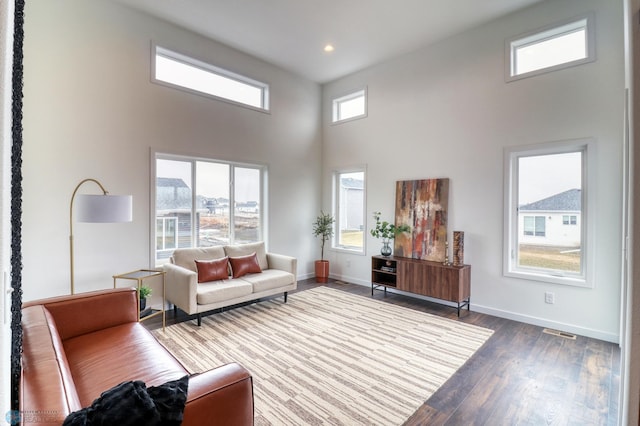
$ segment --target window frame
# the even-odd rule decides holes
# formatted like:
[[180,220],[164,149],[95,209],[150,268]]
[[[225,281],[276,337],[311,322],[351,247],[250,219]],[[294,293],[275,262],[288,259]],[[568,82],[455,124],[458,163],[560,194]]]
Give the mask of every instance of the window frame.
[[157,244],[158,240],[157,229],[158,224],[158,220],[162,220],[163,230],[167,228],[167,222],[174,222],[174,247],[166,248],[166,236],[165,238],[166,233],[163,233],[163,239],[162,237],[163,245],[163,250],[176,250],[178,243],[178,216],[164,217],[158,218],[156,214],[156,225],[155,234],[156,242],[154,250],[157,252],[159,250]]
[[[189,93],[232,104],[264,113],[270,113],[269,99],[269,84],[248,77],[220,67],[165,47],[152,42],[151,51],[151,80],[153,83],[183,91]],[[156,59],[158,55],[174,61],[215,75],[220,77],[261,90],[261,97],[260,106],[256,106],[226,97],[217,95],[160,79],[156,78]]]
[[[546,216],[542,215],[531,214],[523,216],[523,234],[527,236],[538,237],[546,237]],[[527,231],[527,219],[533,219],[533,226],[531,231]],[[544,230],[541,234],[538,230],[538,225],[539,219],[542,219],[542,223]]]
[[[361,166],[355,166],[336,169],[332,172],[332,213],[335,219],[334,226],[334,234],[331,243],[331,249],[335,251],[365,256],[366,252],[366,241],[367,219],[366,215],[367,195],[367,167],[363,165]],[[340,209],[341,205],[340,200],[340,176],[344,174],[355,173],[363,172],[362,218],[363,227],[362,248],[355,246],[348,246],[339,244],[340,224]]]
[[[510,38],[505,41],[505,77],[507,82],[510,82],[551,72],[596,61],[595,18],[595,14],[592,12],[587,14],[575,17],[521,34]],[[517,66],[516,61],[515,51],[519,48],[533,45],[557,38],[575,31],[584,27],[586,33],[585,38],[586,44],[585,48],[586,57],[518,74],[514,74]],[[584,21],[584,25],[580,24]]]
[[[348,122],[365,118],[368,116],[368,91],[366,86],[364,87],[350,92],[346,94],[332,99],[331,106],[332,109],[331,114],[332,119],[331,122],[334,125]],[[339,118],[340,105],[346,102],[359,98],[360,97],[364,97],[364,110],[362,114],[342,119]]]
[[[151,267],[160,267],[170,259],[157,259],[156,246],[157,242],[156,227],[157,223],[156,188],[157,176],[156,163],[157,159],[187,162],[192,162],[191,175],[192,185],[196,186],[196,171],[195,162],[208,162],[229,165],[229,212],[229,244],[234,244],[234,213],[235,209],[231,207],[234,202],[235,195],[234,178],[234,167],[247,168],[259,170],[260,176],[260,188],[258,209],[259,217],[258,228],[259,241],[264,241],[266,246],[268,239],[268,231],[267,226],[269,222],[268,217],[268,166],[260,164],[223,160],[202,156],[170,153],[166,151],[160,151],[150,150],[150,208],[150,246],[149,263]],[[196,202],[197,190],[192,188],[191,195],[192,199],[191,206],[191,224],[195,223],[196,219],[195,211],[198,207]],[[197,247],[197,226],[191,225],[191,247]]]
[[[596,144],[593,138],[578,139],[509,147],[504,148],[504,207],[503,276],[508,277],[588,288],[593,288],[594,284],[595,223],[596,199],[595,193],[596,171]],[[581,217],[580,221],[581,231],[581,270],[580,274],[564,273],[560,271],[529,267],[525,268],[517,265],[516,254],[519,236],[518,229],[518,159],[522,157],[560,154],[574,152],[582,152]]]

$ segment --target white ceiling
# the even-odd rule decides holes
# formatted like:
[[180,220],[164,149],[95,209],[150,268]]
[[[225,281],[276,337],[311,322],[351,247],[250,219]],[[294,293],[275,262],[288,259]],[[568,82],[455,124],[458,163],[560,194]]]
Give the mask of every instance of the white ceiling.
[[[327,82],[401,54],[405,53],[544,0],[304,0],[114,0],[191,30],[320,83]],[[335,52],[325,53],[322,49],[328,42],[335,46]]]

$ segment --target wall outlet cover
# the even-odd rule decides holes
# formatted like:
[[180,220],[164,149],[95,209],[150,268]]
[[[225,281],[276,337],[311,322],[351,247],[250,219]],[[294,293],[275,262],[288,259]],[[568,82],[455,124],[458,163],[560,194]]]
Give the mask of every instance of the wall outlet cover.
[[545,303],[551,304],[555,303],[555,298],[554,293],[550,292],[545,292]]

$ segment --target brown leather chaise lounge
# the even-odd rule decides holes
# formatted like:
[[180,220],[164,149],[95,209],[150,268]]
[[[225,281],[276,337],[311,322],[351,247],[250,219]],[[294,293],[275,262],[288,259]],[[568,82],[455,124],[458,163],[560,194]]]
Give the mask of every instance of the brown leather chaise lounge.
[[[123,382],[135,380],[143,381],[148,388],[184,377],[188,372],[153,336],[137,319],[137,298],[135,289],[114,289],[53,298],[25,303],[22,310],[23,344],[20,408],[23,424],[62,424],[67,415],[88,406],[104,392]],[[203,373],[190,376],[182,425],[209,425],[214,424],[253,425],[254,412],[252,376],[242,366],[232,363]]]

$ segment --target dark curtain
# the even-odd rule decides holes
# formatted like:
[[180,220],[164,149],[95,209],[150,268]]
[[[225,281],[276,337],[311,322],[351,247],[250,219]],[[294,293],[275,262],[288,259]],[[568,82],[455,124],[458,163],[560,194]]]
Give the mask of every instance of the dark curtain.
[[22,262],[21,245],[22,187],[22,124],[23,70],[24,8],[25,0],[15,0],[13,58],[12,87],[12,141],[11,164],[11,285],[13,289],[11,300],[11,311],[12,315],[11,328],[12,337],[11,358],[11,408],[15,414],[20,411],[19,400],[22,342],[21,314],[22,294]]

